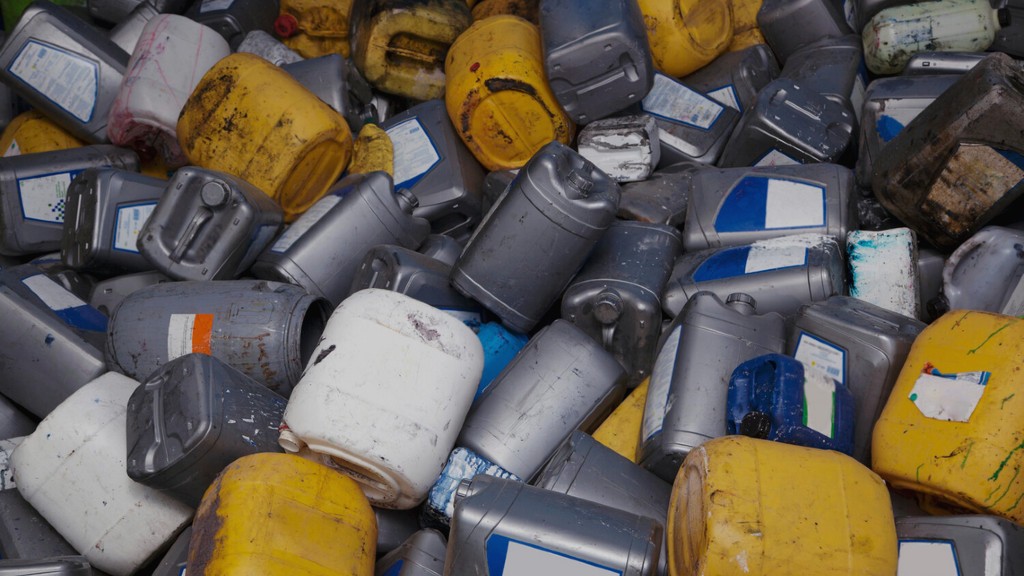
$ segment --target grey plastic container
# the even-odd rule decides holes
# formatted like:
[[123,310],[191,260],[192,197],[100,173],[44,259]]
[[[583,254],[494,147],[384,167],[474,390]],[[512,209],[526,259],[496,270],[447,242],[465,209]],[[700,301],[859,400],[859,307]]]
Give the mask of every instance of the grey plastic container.
[[429,234],[421,245],[418,251],[424,255],[437,260],[449,266],[453,266],[463,251],[463,247],[459,242],[449,235],[433,234]]
[[844,36],[853,32],[847,23],[839,2],[832,0],[764,0],[757,15],[757,24],[767,43],[772,49],[780,64],[784,65],[792,54],[801,48],[825,38]]
[[203,495],[221,471],[235,460],[250,454],[283,451],[278,444],[278,432],[286,403],[286,399],[209,354],[192,353],[170,361],[148,377],[132,394],[127,406],[127,474],[134,481],[165,491],[190,507],[198,507]]
[[654,68],[642,13],[635,0],[609,0],[597,3],[584,0],[540,0],[539,18],[546,76],[555,98],[574,122],[584,124],[601,119],[640,101],[652,87]]
[[845,107],[812,90],[803,88],[791,79],[778,78],[760,90],[755,106],[746,111],[723,150],[718,166],[727,167],[795,164],[838,161],[853,139],[855,118]]
[[[944,254],[932,248],[918,246],[918,269],[920,300],[923,311],[923,319],[927,321],[937,319],[945,310],[941,303],[936,300],[941,293],[943,283],[942,274],[946,259]],[[932,304],[933,300],[937,303]]]
[[868,466],[871,462],[870,452],[873,427],[887,401],[912,345],[917,336],[926,326],[923,322],[888,310],[859,299],[845,296],[834,296],[825,301],[804,307],[793,320],[788,332],[787,352],[807,366],[819,369],[849,388],[854,398],[854,449],[852,456]]
[[95,280],[92,276],[71,269],[62,263],[59,252],[37,257],[27,263],[37,267],[49,277],[80,299],[88,300],[91,294]]
[[856,166],[857,184],[868,190],[871,186],[871,176],[875,159],[880,157],[886,144],[890,141],[925,108],[950,87],[960,76],[953,74],[905,76],[877,79],[868,86],[864,99],[858,140],[859,150]]
[[815,91],[841,106],[855,118],[859,118],[867,82],[867,71],[863,63],[863,49],[860,35],[851,34],[839,37],[827,38],[804,47],[791,54],[781,72],[781,77],[789,78],[805,89]]
[[0,559],[0,576],[93,576],[93,571],[85,556],[66,556],[57,558],[25,559]]
[[339,54],[329,54],[322,56],[308,59],[282,66],[283,70],[287,72],[301,84],[343,116],[355,135],[367,122],[376,121],[371,103],[373,96],[372,88],[351,62]]
[[260,254],[252,268],[252,274],[259,278],[287,282],[301,286],[307,291],[328,300],[335,308],[348,295],[355,276],[367,251],[380,244],[394,244],[410,248],[417,248],[429,233],[429,225],[426,220],[412,215],[417,200],[406,190],[393,191],[391,177],[382,171],[348,176],[336,184],[328,193],[303,214],[272,244]]
[[106,355],[109,365],[138,380],[147,378],[167,362],[190,353],[204,351],[284,396],[288,396],[317,344],[330,312],[328,303],[297,286],[259,280],[238,280],[213,282],[172,282],[148,286],[129,295],[113,313],[106,341]]
[[43,418],[78,389],[107,371],[102,352],[107,324],[106,317],[51,279],[35,266],[22,265],[0,271],[0,316],[3,320],[4,330],[0,331],[0,393],[38,417]]
[[128,295],[147,286],[172,281],[169,277],[161,273],[153,271],[148,271],[114,277],[97,282],[92,289],[88,301],[90,305],[109,316]]
[[473,481],[464,481],[457,495],[444,576],[495,576],[517,574],[555,575],[578,574],[619,574],[623,576],[656,576],[663,533],[663,526],[655,520],[600,504],[526,485],[519,482],[478,475]]
[[[901,568],[907,560],[904,555],[910,553],[910,549],[904,547],[917,545],[925,547],[924,553],[929,561],[926,565],[933,569],[944,570],[941,574],[955,574],[959,576],[1019,576],[1024,573],[1024,529],[1007,520],[993,516],[980,515],[937,516],[911,516],[896,519],[896,530],[899,541]],[[916,568],[909,561],[908,568]]]
[[9,399],[0,394],[0,438],[5,439],[30,435],[35,429],[38,421],[26,413]]
[[735,109],[725,106],[675,79],[659,72],[654,75],[653,87],[642,100],[641,110],[655,118],[660,131],[661,155],[659,166],[666,166],[688,160],[710,165],[717,161],[729,137],[739,120],[741,114]]
[[402,510],[386,509],[373,507],[377,528],[377,535],[376,556],[380,558],[401,546],[415,533],[420,530],[418,516],[415,510]]
[[685,220],[689,198],[689,173],[678,173],[662,171],[656,171],[645,181],[623,184],[617,217],[624,219],[681,227]]
[[55,251],[60,249],[67,203],[68,190],[76,176],[90,168],[108,166],[129,170],[138,170],[138,158],[132,150],[107,145],[100,145],[0,158],[0,253],[7,255],[22,255]]
[[519,170],[499,170],[490,172],[485,176],[483,184],[482,201],[482,212],[486,215],[504,192],[514,180]]
[[399,548],[389,553],[378,561],[375,568],[374,576],[443,576],[447,545],[446,537],[435,529],[424,529],[417,532]]
[[480,222],[482,215],[482,188],[485,171],[457,134],[447,113],[443,99],[434,99],[414,106],[381,124],[391,139],[394,147],[394,176],[395,188],[406,188],[419,200],[414,215],[430,220],[432,232],[450,235],[461,241],[467,238]]
[[261,30],[273,34],[273,24],[279,14],[280,8],[279,0],[193,0],[190,8],[185,12],[185,16],[197,22],[213,29],[227,40],[233,49],[239,44],[247,33],[253,30]]
[[142,4],[150,4],[158,13],[181,13],[191,4],[191,0],[88,0],[87,3],[89,12],[92,17],[98,20],[114,23],[120,22],[127,18],[132,11]]
[[[988,55],[984,52],[921,52],[911,56],[901,74],[903,76],[929,75],[936,74],[959,74],[966,73]],[[1008,29],[1004,27],[996,32],[998,38],[1000,33]],[[1024,22],[1024,14],[1022,14],[1019,22]]]
[[[533,483],[537,487],[648,517],[666,527],[672,486],[663,480],[580,431],[575,431],[550,459]],[[664,576],[668,574],[666,542],[663,542],[657,574]]]
[[192,526],[190,525],[180,533],[154,570],[151,576],[185,576],[187,567],[188,554],[192,531]]
[[857,229],[858,217],[854,201],[857,197],[853,174],[849,169],[835,164],[811,164],[768,168],[736,168],[720,169],[708,168],[694,171],[689,179],[689,203],[683,237],[683,247],[688,252],[718,247],[748,244],[760,240],[801,233],[829,234],[844,243],[848,231]]
[[78,554],[69,543],[23,498],[17,489],[0,490],[0,556],[6,559],[31,559],[73,555]]
[[774,239],[746,246],[719,248],[684,254],[677,260],[663,295],[663,310],[670,316],[676,316],[692,296],[700,291],[712,291],[722,299],[735,292],[742,292],[753,296],[762,312],[778,312],[784,315],[796,313],[801,306],[826,299],[835,294],[845,294],[845,267],[843,251],[834,239],[821,237],[811,242],[790,241],[786,238]]
[[996,31],[995,40],[988,50],[1001,51],[1018,58],[1024,57],[1024,0],[1002,0],[1003,7],[1007,9],[1010,21],[1008,26],[1003,26]]
[[630,388],[639,385],[650,373],[661,328],[661,295],[675,260],[683,249],[677,229],[666,225],[624,221],[617,221],[612,224],[563,296],[560,315],[581,329],[613,355],[626,370]]
[[61,258],[64,264],[72,268],[93,271],[135,272],[148,270],[153,267],[139,252],[137,246],[138,235],[163,194],[167,181],[119,169],[102,168],[88,170],[74,179],[67,193],[67,213],[64,221],[61,245]]
[[127,68],[129,55],[101,32],[65,9],[44,0],[37,0],[27,8],[0,51],[0,79],[31,104],[78,138],[93,143],[107,142],[107,118]]
[[621,365],[586,334],[566,320],[555,320],[552,324],[538,332],[474,402],[455,444],[469,449],[486,459],[525,480],[531,479],[562,442],[577,428],[590,433],[618,404],[625,394],[626,375]]
[[280,206],[258,188],[239,178],[225,173],[190,166],[178,169],[166,186],[166,194],[156,206],[138,235],[137,248],[154,268],[173,278],[181,280],[227,280],[237,278],[251,266],[258,256],[271,242],[283,225],[283,214]]
[[142,2],[137,6],[109,32],[109,39],[124,51],[130,55],[134,52],[135,47],[149,21],[160,14],[150,2]]
[[568,285],[604,232],[614,220],[620,194],[619,185],[573,150],[555,141],[545,146],[530,159],[481,223],[453,268],[450,282],[460,292],[480,302],[499,317],[504,324],[515,331],[526,333],[533,329],[544,314]]
[[257,29],[248,32],[235,51],[249,53],[256,55],[279,67],[292,63],[303,61],[303,57],[285,45],[274,36],[262,30]]
[[780,69],[774,55],[766,44],[759,44],[733,52],[726,52],[706,66],[682,79],[687,85],[725,105],[733,108],[742,113],[755,103],[758,91],[780,75]]
[[970,237],[953,252],[945,263],[942,274],[943,279],[942,294],[937,305],[937,313],[952,309],[979,310],[1000,313],[1011,316],[1024,316],[1024,231],[997,226],[986,226]]
[[737,365],[760,355],[783,352],[785,345],[785,322],[783,317],[773,312],[760,314],[754,298],[742,293],[732,294],[724,302],[714,293],[700,292],[690,299],[681,313],[679,339],[671,378],[666,389],[664,385],[649,388],[643,419],[638,460],[646,468],[667,482],[673,482],[680,466],[690,451],[708,440],[726,435],[727,392],[730,378]]

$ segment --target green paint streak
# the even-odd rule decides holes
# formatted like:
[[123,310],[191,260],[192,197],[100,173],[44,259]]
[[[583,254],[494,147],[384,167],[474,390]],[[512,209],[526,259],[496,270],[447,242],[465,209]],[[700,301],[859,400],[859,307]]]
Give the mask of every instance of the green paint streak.
[[980,344],[975,348],[967,352],[968,355],[971,355],[984,346],[991,339],[997,334],[1011,325],[1014,322],[1008,322],[993,332]]
[[996,506],[1002,499],[1006,497],[1011,488],[1014,486],[1014,482],[1020,473],[1020,469],[1018,467],[1002,495],[997,500],[992,503],[992,506]]
[[[988,502],[997,491],[1002,488],[1002,485],[999,485],[989,493],[984,502]],[[986,508],[990,506],[985,506]]]
[[997,469],[994,473],[988,480],[993,481],[997,480],[1001,472],[1008,463],[1011,458],[1012,458],[1014,453],[1019,450],[1024,449],[1024,441],[1021,444],[1015,447],[1008,453],[1006,458],[1002,461]]
[[1003,399],[1002,400],[1000,408],[1002,410],[1006,402],[1013,398],[1015,395],[1015,393],[1013,393]]
[[953,325],[952,328],[955,329],[959,328],[959,327],[961,323],[970,313],[970,311],[966,311]]
[[916,472],[916,480],[919,484],[920,482],[920,469],[925,465],[922,463],[917,467]]
[[972,448],[973,448],[974,443],[973,439],[968,446],[964,457],[960,466],[962,470],[964,469]]
[[1017,507],[1021,502],[1024,498],[1024,493],[1022,493],[1010,508],[1006,510],[1006,512],[1010,512],[1017,508]]

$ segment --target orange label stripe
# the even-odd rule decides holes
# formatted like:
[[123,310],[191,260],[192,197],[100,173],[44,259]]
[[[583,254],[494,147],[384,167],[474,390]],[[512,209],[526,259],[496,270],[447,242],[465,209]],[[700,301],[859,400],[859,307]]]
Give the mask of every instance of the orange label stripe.
[[211,344],[210,346],[214,315],[212,314],[196,314],[195,317],[192,330],[192,352],[211,355]]

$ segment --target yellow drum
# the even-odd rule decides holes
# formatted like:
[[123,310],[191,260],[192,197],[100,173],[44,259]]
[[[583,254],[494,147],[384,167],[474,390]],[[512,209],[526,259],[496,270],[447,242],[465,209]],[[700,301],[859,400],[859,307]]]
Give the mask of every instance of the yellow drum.
[[683,77],[708,64],[728,48],[733,36],[733,22],[729,0],[639,0],[638,4],[643,14],[648,33],[648,37],[655,66],[668,76]]
[[336,52],[346,57],[350,56],[349,30],[351,13],[354,0],[281,0],[280,14],[274,24],[274,30],[287,46],[306,58],[312,58]]
[[896,488],[915,491],[922,496],[925,508],[1001,516],[1024,525],[1024,372],[1020,366],[1024,355],[1024,320],[981,311],[950,311],[925,329],[916,339],[905,364],[873,432],[872,468]]
[[34,111],[29,111],[16,116],[8,125],[0,136],[0,155],[4,157],[61,150],[85,146],[86,144],[38,112]]
[[286,72],[253,54],[235,53],[221,60],[206,73],[187,102],[179,118],[177,132],[182,149],[194,165],[235,175],[258,187],[280,204],[288,221],[292,221],[323,196],[349,164],[353,145],[351,132],[344,118],[296,81]]
[[733,39],[727,50],[732,51],[738,51],[757,44],[766,43],[761,33],[756,20],[757,14],[764,0],[730,0],[733,26]]
[[447,111],[459,135],[481,164],[491,171],[520,168],[542,147],[555,139],[567,145],[573,137],[574,126],[555,98],[545,79],[540,35],[537,27],[517,16],[499,15],[476,22],[455,41],[448,54],[446,66],[448,81],[445,97]]
[[593,434],[594,439],[621,455],[636,463],[643,415],[649,384],[649,378],[647,378],[627,396],[625,400],[615,409]]
[[845,454],[740,436],[728,436],[706,442],[688,455],[674,483],[667,523],[668,565],[672,576],[784,576],[804,574],[818,576],[894,576],[897,571],[897,538],[889,494],[883,481],[869,469]]
[[527,20],[535,25],[539,25],[539,0],[484,0],[472,7],[472,17],[474,21],[482,20],[491,16],[500,15],[511,15],[518,16]]
[[286,576],[373,575],[377,535],[375,514],[355,481],[323,465],[293,455],[261,453],[241,458],[226,468],[205,494],[194,519],[187,568],[188,574],[212,576]]
[[755,45],[767,43],[759,28],[754,28],[735,34],[731,43],[728,48],[729,52],[739,51]]

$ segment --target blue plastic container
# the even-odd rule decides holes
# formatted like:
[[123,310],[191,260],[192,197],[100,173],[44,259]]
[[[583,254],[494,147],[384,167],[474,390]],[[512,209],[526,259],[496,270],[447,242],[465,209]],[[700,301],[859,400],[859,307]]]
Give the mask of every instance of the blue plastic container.
[[734,371],[729,383],[728,398],[727,428],[729,434],[738,434],[809,447],[834,450],[848,454],[853,453],[854,401],[849,389],[823,372],[812,370],[806,372],[802,363],[794,358],[778,354],[767,354],[741,363]]
[[498,322],[488,322],[481,325],[477,333],[484,350],[484,366],[476,397],[478,398],[527,343],[529,336],[508,330]]

